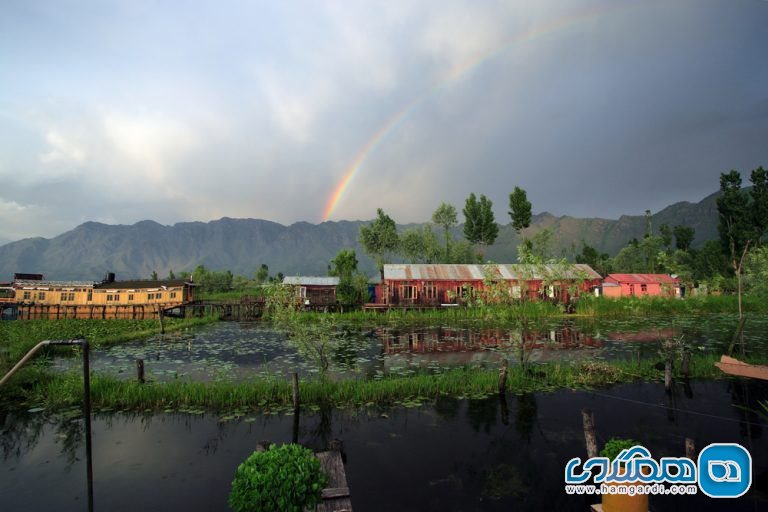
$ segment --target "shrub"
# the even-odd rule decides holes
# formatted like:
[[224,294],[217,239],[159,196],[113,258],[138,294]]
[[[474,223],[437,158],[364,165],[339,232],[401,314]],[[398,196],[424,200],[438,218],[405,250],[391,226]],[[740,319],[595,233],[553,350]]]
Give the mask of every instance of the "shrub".
[[237,468],[229,499],[229,505],[237,512],[251,512],[272,510],[276,511],[301,512],[306,508],[315,506],[321,502],[321,492],[327,483],[327,476],[321,471],[319,461],[310,450],[296,444],[288,444],[278,447],[273,445],[266,451],[253,453]]
[[606,457],[612,462],[624,449],[628,449],[641,444],[640,442],[632,439],[611,438],[605,445],[603,449],[600,453],[600,456]]

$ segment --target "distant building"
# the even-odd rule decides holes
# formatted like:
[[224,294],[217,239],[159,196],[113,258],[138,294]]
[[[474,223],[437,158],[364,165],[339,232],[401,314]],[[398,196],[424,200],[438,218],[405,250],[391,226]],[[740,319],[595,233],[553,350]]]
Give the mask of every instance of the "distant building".
[[194,283],[182,280],[157,280],[114,281],[114,274],[108,274],[104,281],[46,281],[41,274],[39,279],[16,279],[12,282],[0,284],[0,303],[12,304],[20,311],[19,318],[150,318],[158,315],[160,310],[167,310],[194,301]]
[[504,281],[509,287],[509,293],[512,298],[532,300],[549,300],[557,302],[568,302],[572,295],[590,292],[601,285],[601,276],[586,264],[548,264],[538,265],[516,264],[384,264],[384,280],[376,289],[376,303],[403,306],[413,305],[428,306],[462,304],[485,289],[487,279],[495,282]]
[[682,297],[683,293],[679,278],[664,274],[609,274],[603,281],[602,292],[604,297],[652,296]]
[[337,301],[336,296],[336,289],[340,281],[339,277],[323,277],[301,276],[285,276],[282,284],[294,286],[296,290],[296,296],[304,305],[311,306],[318,306],[335,305]]

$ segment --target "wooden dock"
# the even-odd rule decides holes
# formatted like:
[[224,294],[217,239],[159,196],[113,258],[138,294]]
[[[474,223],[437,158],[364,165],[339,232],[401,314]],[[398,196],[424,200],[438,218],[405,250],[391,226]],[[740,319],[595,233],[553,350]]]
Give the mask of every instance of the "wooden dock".
[[326,473],[329,479],[328,486],[322,492],[323,502],[316,507],[316,512],[352,512],[352,507],[349,488],[347,483],[343,460],[340,451],[334,450],[317,453],[316,456],[320,461],[322,470]]

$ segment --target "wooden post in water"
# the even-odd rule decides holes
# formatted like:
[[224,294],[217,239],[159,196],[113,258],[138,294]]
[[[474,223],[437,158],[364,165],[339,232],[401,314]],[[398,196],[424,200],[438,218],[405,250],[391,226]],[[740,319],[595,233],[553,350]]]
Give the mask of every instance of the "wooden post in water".
[[682,375],[686,378],[690,377],[690,364],[691,354],[690,350],[687,349],[683,351],[682,358],[681,369]]
[[136,361],[137,373],[137,378],[139,383],[145,383],[145,378],[144,363],[143,359],[137,359]]
[[292,375],[292,389],[294,413],[298,413],[299,407],[300,405],[299,386],[298,374],[295,371]]
[[595,432],[594,417],[593,413],[590,409],[584,408],[582,411],[583,426],[588,457],[598,457],[598,447]]
[[292,443],[298,443],[300,414],[300,407],[299,384],[298,375],[295,371],[292,375],[292,386],[293,406],[294,410]]
[[160,333],[164,335],[164,312],[161,306],[158,306],[158,315],[160,326]]
[[665,384],[665,389],[667,393],[670,393],[672,389],[672,362],[671,358],[667,358],[665,365],[665,376],[664,380]]
[[696,453],[694,440],[690,438],[686,438],[685,441],[685,445],[686,457],[687,457],[693,460],[695,459],[695,455]]
[[508,362],[507,358],[503,358],[499,373],[498,390],[500,394],[504,394],[506,390],[506,385],[508,370]]

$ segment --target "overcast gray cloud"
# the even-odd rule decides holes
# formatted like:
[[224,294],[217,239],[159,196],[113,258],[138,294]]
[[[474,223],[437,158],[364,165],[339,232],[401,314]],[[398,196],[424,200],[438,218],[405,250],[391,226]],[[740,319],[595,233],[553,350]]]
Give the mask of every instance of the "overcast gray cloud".
[[537,212],[604,217],[655,210],[679,200],[698,200],[717,189],[719,173],[735,168],[745,173],[768,162],[768,3],[757,0],[490,2],[457,1],[192,1],[52,1],[5,2],[0,24],[0,241],[33,236],[53,236],[89,219],[116,224],[151,219],[164,223],[232,217],[264,218],[284,223],[322,220],[339,182],[352,170],[354,175],[329,218],[368,219],[380,206],[401,222],[426,220],[442,200],[461,206],[469,192],[486,193],[497,205],[497,219],[506,223],[507,193],[516,185],[526,188]]

